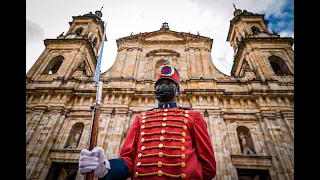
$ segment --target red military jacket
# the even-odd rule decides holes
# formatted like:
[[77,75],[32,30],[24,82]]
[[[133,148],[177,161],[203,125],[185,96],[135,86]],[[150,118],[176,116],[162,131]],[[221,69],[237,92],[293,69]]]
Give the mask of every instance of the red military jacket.
[[178,107],[165,109],[155,109],[151,111],[144,112],[137,115],[133,122],[127,135],[123,146],[120,152],[120,158],[123,158],[128,167],[130,179],[150,179],[154,180],[167,179],[207,180],[214,178],[216,174],[216,165],[213,148],[207,130],[207,126],[205,121],[199,111],[193,110],[188,110]]

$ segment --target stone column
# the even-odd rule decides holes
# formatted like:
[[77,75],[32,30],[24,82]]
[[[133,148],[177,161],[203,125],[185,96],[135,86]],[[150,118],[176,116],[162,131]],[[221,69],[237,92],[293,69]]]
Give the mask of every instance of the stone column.
[[125,60],[121,74],[121,76],[126,77],[126,78],[131,77],[133,78],[133,73],[135,68],[135,64],[137,57],[138,52],[138,48],[131,49],[130,47],[129,51],[130,49],[130,54],[128,54],[126,59]]
[[37,128],[39,135],[36,140],[34,144],[29,144],[29,146],[34,146],[29,159],[27,159],[26,166],[26,178],[27,180],[34,179],[38,179],[39,176],[43,168],[44,164],[45,161],[49,154],[49,152],[57,136],[57,135],[60,131],[62,123],[65,118],[65,114],[62,113],[61,109],[53,109],[47,114],[47,118],[43,118],[40,123],[43,125]]
[[266,138],[264,137],[264,133],[263,128],[262,130],[260,123],[258,118],[256,122],[254,122],[255,130],[256,128],[256,133],[255,133],[257,138],[257,142],[253,142],[256,143],[260,146],[261,150],[262,151],[257,151],[257,153],[258,155],[267,156],[270,154],[268,150],[268,148],[266,144]]
[[[43,116],[45,111],[45,108],[39,108],[35,109],[31,118],[30,122],[26,124],[26,143],[27,147],[30,142],[30,140],[33,136],[34,135],[39,123]],[[28,153],[28,148],[27,151]]]
[[272,157],[273,167],[275,169],[276,173],[276,179],[293,179],[293,169],[292,165],[288,160],[288,155],[284,147],[284,143],[281,136],[281,130],[278,124],[277,119],[277,113],[274,111],[261,111],[261,118],[262,122],[259,123],[266,125],[265,126],[264,130],[265,136],[270,136],[270,140],[267,144],[269,148],[270,153]]
[[282,52],[286,58],[287,59],[283,59],[285,64],[288,68],[293,75],[294,73],[294,63],[292,58],[291,60],[291,56],[290,58],[288,51],[282,51]]
[[262,78],[263,82],[266,79],[271,79],[273,77],[273,73],[271,72],[270,71],[269,66],[270,68],[270,64],[266,61],[266,58],[262,55],[261,51],[257,48],[254,48],[253,51],[254,56],[256,57],[256,61],[259,65],[259,66],[261,69],[261,71],[264,77],[264,79]]
[[196,77],[203,77],[203,73],[204,69],[203,68],[202,69],[203,65],[201,57],[200,49],[199,48],[195,48],[194,51],[194,55],[195,59],[196,69],[198,74],[197,74],[198,76]]
[[289,57],[288,59],[290,66],[291,64],[292,69],[294,69],[294,53],[292,49],[293,48],[285,48],[285,54],[286,52]]
[[187,71],[187,78],[186,79],[193,77],[192,76],[191,67],[190,52],[189,48],[186,48],[185,50],[186,54],[185,52],[186,57],[186,61]]
[[240,143],[238,137],[236,129],[238,126],[239,125],[235,122],[231,122],[233,123],[229,123],[225,126],[227,126],[227,132],[229,136],[230,146],[230,153],[233,154],[242,154],[241,149]]
[[210,78],[210,72],[209,67],[208,58],[206,54],[206,50],[202,48],[203,49],[200,49],[201,56],[202,66],[203,77]]
[[248,53],[249,51],[248,58],[249,56],[249,61],[251,61],[251,63],[254,67],[255,72],[257,76],[258,77],[263,81],[265,81],[265,78],[262,71],[259,63],[259,59],[256,59],[258,58],[254,55],[254,51],[250,49],[247,49]]
[[281,110],[281,113],[284,119],[284,121],[286,125],[290,132],[291,137],[294,138],[294,111],[292,110]]
[[[283,154],[283,158],[286,164],[287,164],[287,169],[288,167],[290,172],[291,171],[293,177],[294,167],[294,138],[291,136],[290,135],[289,130],[290,132],[289,127],[281,111],[277,109],[276,114],[276,121],[280,129],[281,130],[277,132],[279,144],[281,148]],[[290,115],[293,115],[293,112],[291,112],[292,114]]]
[[107,152],[108,140],[107,138],[108,128],[110,124],[111,115],[112,111],[112,109],[108,108],[102,108],[101,111],[102,113],[100,119],[99,127],[98,142],[98,146],[103,148],[105,150],[105,154]]
[[128,49],[122,49],[122,50],[118,52],[118,55],[116,60],[113,66],[112,71],[110,77],[112,78],[116,77],[120,77],[121,75],[121,74],[126,57],[127,59],[127,54],[130,49],[126,50]]
[[190,64],[191,75],[190,78],[196,78],[198,77],[197,68],[195,54],[194,49],[190,48],[189,50]]
[[71,77],[74,72],[77,68],[79,64],[80,64],[82,60],[84,60],[82,56],[82,52],[78,50],[75,56],[74,55],[74,59],[70,59],[69,62],[70,60],[72,64],[69,66],[67,71],[64,77],[65,81],[66,80],[70,77]]
[[234,171],[231,160],[229,148],[227,148],[227,144],[229,144],[227,134],[227,130],[226,125],[222,117],[221,116],[223,113],[222,114],[220,110],[208,110],[209,117],[208,126],[209,131],[210,129],[211,138],[210,136],[211,140],[212,143],[215,156],[217,168],[216,171],[217,172],[216,179],[231,179],[234,173],[232,172]]
[[117,158],[119,157],[120,143],[124,128],[124,124],[126,117],[127,110],[123,109],[116,109],[116,113],[114,117],[114,120],[112,129],[112,133],[109,141],[107,153],[106,154],[108,158]]
[[134,66],[134,70],[133,75],[132,75],[134,79],[137,79],[137,73],[139,72],[137,72],[139,64],[140,60],[141,62],[141,56],[140,58],[142,50],[141,48],[138,48],[138,52],[137,56],[135,60]]
[[249,132],[251,135],[252,140],[253,144],[253,149],[250,150],[254,151],[257,155],[266,155],[264,154],[263,154],[263,150],[260,142],[261,140],[259,138],[257,131],[256,122],[255,122],[251,125],[253,126],[247,127],[249,128]]
[[205,52],[206,50],[206,56],[208,64],[209,74],[210,78],[211,77],[213,76],[213,72],[214,66],[211,56],[211,52],[210,49],[206,49]]
[[67,57],[63,62],[61,66],[58,71],[65,81],[67,79],[69,74],[71,74],[71,72],[75,65],[74,66],[76,58],[76,57],[78,53],[81,53],[78,50],[80,49],[73,49]]

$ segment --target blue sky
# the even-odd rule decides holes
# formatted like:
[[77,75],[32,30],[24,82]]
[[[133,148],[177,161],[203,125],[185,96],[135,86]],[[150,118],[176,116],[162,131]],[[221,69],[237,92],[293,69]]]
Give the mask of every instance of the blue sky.
[[269,20],[268,27],[271,33],[273,29],[276,33],[283,32],[293,33],[294,31],[294,4],[293,0],[287,0],[281,9],[282,11],[283,12],[279,15],[277,14],[270,14],[266,12],[263,13],[266,13],[265,19]]
[[199,30],[200,35],[214,39],[211,54],[214,65],[225,74],[230,75],[234,53],[232,48],[230,42],[226,42],[230,21],[233,17],[234,8],[233,3],[240,9],[259,14],[265,14],[265,19],[269,20],[268,27],[270,31],[274,30],[282,37],[294,37],[294,10],[293,0],[188,0],[163,0],[159,1],[141,0],[96,0],[92,1],[84,0],[57,0],[53,1],[49,0],[28,0],[26,4],[26,53],[26,72],[30,69],[45,48],[43,41],[44,39],[55,38],[63,32],[67,32],[69,27],[68,22],[72,21],[72,16],[82,15],[99,9],[104,5],[102,19],[108,23],[106,35],[108,40],[105,44],[101,67],[102,73],[111,67],[115,60],[117,52],[116,39],[128,36],[132,33],[137,34],[141,32],[149,32],[159,30],[163,22],[168,22],[171,30],[179,32],[189,32],[196,35]]

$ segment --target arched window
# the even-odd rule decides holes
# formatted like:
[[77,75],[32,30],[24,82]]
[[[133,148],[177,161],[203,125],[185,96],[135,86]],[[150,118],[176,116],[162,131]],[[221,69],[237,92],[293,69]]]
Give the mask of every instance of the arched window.
[[79,28],[77,28],[75,32],[77,35],[81,35],[81,34],[83,30],[83,28],[81,27]]
[[52,59],[47,66],[43,72],[43,74],[53,74],[57,72],[61,65],[64,59],[64,57],[60,55],[61,56],[58,56]]
[[283,76],[286,75],[292,75],[292,74],[288,68],[284,60],[281,58],[277,56],[271,55],[268,59],[270,62],[270,64],[275,74]]
[[237,129],[236,129],[240,144],[242,154],[255,154],[254,149],[253,143],[252,139],[251,134],[248,128],[244,126],[238,126]]
[[154,78],[155,78],[158,72],[158,70],[160,67],[161,66],[166,62],[164,59],[162,59],[158,61],[157,62],[155,65],[154,74]]
[[254,26],[253,27],[252,25],[251,30],[253,34],[258,34],[260,31],[260,29]]
[[83,133],[84,126],[85,125],[81,122],[74,124],[71,129],[69,135],[68,139],[67,140],[67,144],[66,142],[65,148],[67,148],[76,149],[78,146],[82,133]]

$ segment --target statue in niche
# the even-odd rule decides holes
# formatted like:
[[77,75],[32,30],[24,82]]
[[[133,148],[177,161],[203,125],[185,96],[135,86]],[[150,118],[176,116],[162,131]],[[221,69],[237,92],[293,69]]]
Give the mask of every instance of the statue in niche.
[[243,154],[249,154],[247,153],[251,154],[255,154],[254,153],[247,144],[247,140],[246,137],[247,139],[250,135],[249,133],[247,136],[241,133],[239,134],[241,135],[239,135],[243,149]]
[[79,143],[82,132],[82,130],[81,130],[77,132],[76,133],[74,137],[74,140],[71,145],[71,147],[76,148],[77,148],[78,144]]

